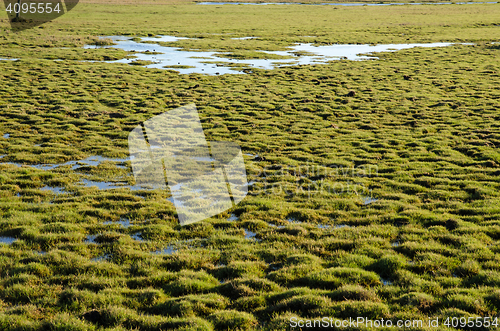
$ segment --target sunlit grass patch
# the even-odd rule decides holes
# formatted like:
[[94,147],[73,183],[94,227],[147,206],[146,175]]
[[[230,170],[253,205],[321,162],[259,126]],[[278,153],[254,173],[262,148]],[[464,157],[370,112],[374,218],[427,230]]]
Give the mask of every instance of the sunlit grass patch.
[[[0,325],[13,329],[208,330],[286,330],[290,317],[314,317],[423,318],[448,315],[467,316],[498,314],[500,231],[498,132],[498,47],[480,40],[496,38],[497,11],[494,5],[405,6],[344,8],[303,6],[218,6],[201,8],[193,5],[165,6],[135,6],[100,4],[95,7],[119,12],[124,19],[113,24],[91,5],[81,4],[81,17],[71,13],[41,28],[19,34],[4,33],[0,56],[19,57],[21,61],[0,61],[0,237],[8,238],[0,244]],[[192,102],[197,104],[207,140],[235,141],[243,148],[250,192],[242,202],[222,215],[181,228],[168,191],[136,189],[130,161],[104,161],[96,165],[83,162],[88,157],[126,158],[128,132],[152,116]],[[418,48],[378,55],[380,60],[357,62],[342,60],[321,64],[252,71],[241,75],[181,75],[175,72],[114,63],[81,62],[119,59],[131,55],[115,49],[82,49],[83,44],[95,44],[97,35],[127,34],[131,37],[161,34],[196,37],[167,45],[203,50],[217,50],[241,59],[269,57],[264,51],[284,50],[294,42],[311,42],[316,44],[436,41],[471,41],[477,44],[428,49]],[[348,22],[343,29],[324,22]],[[252,35],[259,39],[243,40],[230,39]]]

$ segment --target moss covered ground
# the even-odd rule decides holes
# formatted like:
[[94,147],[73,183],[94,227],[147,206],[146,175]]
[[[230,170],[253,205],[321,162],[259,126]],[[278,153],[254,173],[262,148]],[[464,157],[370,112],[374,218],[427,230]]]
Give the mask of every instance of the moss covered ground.
[[[83,4],[66,15],[39,28],[12,34],[4,17],[0,27],[0,57],[20,58],[16,61],[0,61],[0,238],[16,238],[12,243],[0,244],[0,330],[288,330],[291,317],[422,319],[441,317],[497,316],[500,312],[500,113],[500,66],[498,62],[500,5],[468,5],[368,7],[273,6],[202,6],[191,4]],[[208,140],[230,140],[241,145],[251,186],[247,197],[230,211],[199,223],[180,228],[167,191],[120,188],[102,190],[80,184],[85,181],[133,185],[130,162],[108,160],[97,165],[65,166],[49,169],[29,165],[57,164],[97,155],[109,158],[127,158],[127,133],[141,122],[163,112],[190,103],[196,103]],[[180,75],[172,70],[149,69],[125,64],[78,61],[118,59],[128,54],[120,50],[82,49],[83,44],[96,42],[101,35],[149,35],[199,37],[168,44],[192,49],[219,50],[244,56],[260,50],[281,50],[295,42],[338,43],[470,42],[474,45],[411,49],[378,55],[380,60],[346,61],[264,70],[254,69],[246,75]],[[261,39],[233,40],[229,38],[255,36]]]

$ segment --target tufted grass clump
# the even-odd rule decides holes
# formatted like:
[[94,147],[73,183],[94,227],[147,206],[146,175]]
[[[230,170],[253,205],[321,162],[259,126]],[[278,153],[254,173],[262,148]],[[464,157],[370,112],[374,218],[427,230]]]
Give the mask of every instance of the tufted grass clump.
[[183,270],[178,272],[177,273],[175,279],[171,280],[171,281],[164,285],[165,292],[175,296],[201,293],[205,293],[211,290],[219,284],[218,280],[204,271],[199,271]]
[[386,256],[373,263],[369,268],[369,269],[374,271],[384,278],[392,278],[397,270],[404,268],[407,265],[406,260],[403,256],[399,255],[389,255],[391,256]]
[[305,277],[308,285],[314,288],[319,288],[330,289],[338,287],[342,285],[354,283],[369,287],[379,285],[381,284],[379,276],[372,272],[361,269],[349,268],[330,268],[318,272],[312,273]]
[[331,300],[325,296],[313,294],[306,294],[304,295],[299,295],[288,298],[278,302],[274,305],[268,308],[266,312],[267,314],[271,315],[277,312],[283,312],[288,311],[297,313],[302,316],[312,316],[316,314],[318,310],[331,306]]
[[155,314],[167,316],[179,316],[183,317],[196,316],[207,316],[219,310],[225,309],[229,305],[229,301],[226,297],[213,293],[208,294],[202,294],[190,295],[168,299],[163,302],[152,307],[150,311]]
[[464,294],[451,294],[445,299],[444,304],[447,307],[452,308],[456,308],[461,310],[466,311],[472,314],[482,315],[489,311],[485,305],[483,297],[476,294],[478,293],[474,293],[470,295]]
[[[115,1],[78,4],[79,15],[73,11],[53,22],[19,33],[10,33],[7,20],[0,21],[0,58],[19,58],[15,61],[0,60],[0,316],[0,330],[288,330],[290,318],[326,316],[407,319],[490,316],[499,314],[500,260],[500,192],[497,185],[500,166],[498,123],[500,71],[497,46],[499,7],[493,4],[430,6],[273,6],[204,6],[186,2],[128,3]],[[195,102],[207,141],[231,141],[241,146],[249,183],[247,197],[219,216],[181,227],[168,190],[136,187],[130,160],[107,160],[96,165],[83,163],[88,157],[128,158],[128,132],[156,115]],[[123,35],[134,40],[145,36],[172,35],[189,38],[160,45],[207,52],[217,51],[234,57],[232,66],[246,74],[229,75],[181,74],[174,70],[142,68],[150,62],[101,62],[135,58],[132,52],[91,46],[112,44],[95,36]],[[265,51],[283,51],[297,43],[313,45],[418,43],[441,42],[459,43],[446,47],[420,47],[372,55],[378,58],[367,61],[334,60],[297,66],[283,65],[267,71],[241,62],[282,57]],[[111,185],[119,188],[101,189],[96,185]],[[342,29],[327,22],[344,22]]]
[[345,285],[327,294],[328,297],[335,301],[355,300],[364,301],[370,301],[375,302],[380,300],[377,295],[372,289],[368,289],[362,286],[358,285]]
[[225,330],[237,330],[239,331],[252,330],[258,323],[257,319],[253,315],[248,313],[231,310],[222,310],[208,316],[208,318],[213,324],[216,329]]

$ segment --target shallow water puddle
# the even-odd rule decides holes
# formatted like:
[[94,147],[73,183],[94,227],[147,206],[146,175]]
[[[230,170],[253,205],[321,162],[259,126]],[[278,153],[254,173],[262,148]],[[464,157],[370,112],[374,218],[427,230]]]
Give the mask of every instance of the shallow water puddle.
[[276,225],[272,223],[267,223],[268,226],[275,228],[282,229],[286,227],[282,225]]
[[381,277],[380,279],[383,285],[385,286],[389,286],[393,284],[393,282],[389,280],[387,280]]
[[13,242],[17,240],[16,238],[12,237],[4,236],[0,236],[0,244],[5,244],[9,245],[13,243]]
[[328,225],[318,224],[317,227],[321,229],[334,229],[347,228],[345,227],[349,228],[351,226],[344,224],[332,225]]
[[9,139],[10,135],[10,134],[7,133],[2,136],[4,139]]
[[[405,44],[370,45],[337,45],[315,46],[311,44],[296,44],[286,51],[261,51],[265,53],[287,57],[280,59],[233,59],[224,52],[190,51],[185,51],[175,47],[168,47],[148,42],[176,41],[182,38],[170,36],[161,36],[157,38],[143,38],[138,42],[129,37],[119,36],[108,36],[107,38],[112,39],[117,45],[99,46],[86,45],[85,48],[117,48],[134,53],[135,58],[128,58],[112,61],[102,61],[110,63],[131,63],[138,60],[143,61],[149,61],[154,63],[143,66],[148,68],[165,69],[173,69],[182,74],[199,73],[212,75],[227,74],[240,74],[252,67],[263,69],[272,69],[283,66],[318,64],[323,64],[329,61],[342,59],[357,60],[378,59],[369,55],[378,52],[394,51],[417,47],[443,47],[453,45],[449,43]],[[223,63],[239,64],[247,69],[225,66]],[[242,37],[248,39],[257,37]]]
[[[190,38],[183,37],[179,37],[163,35],[161,36],[150,37],[146,37],[140,38],[144,41],[161,42],[174,42],[179,40],[183,40],[190,39]],[[127,40],[130,38],[123,36],[117,36],[119,37],[123,37],[123,40]]]
[[[34,165],[35,168],[46,170],[50,170],[60,166],[72,165],[71,169],[74,170],[84,166],[98,166],[103,162],[108,161],[118,163],[123,163],[129,160],[129,158],[116,158],[116,159],[99,156],[91,156],[85,159],[77,161],[69,161],[65,163],[59,164],[54,164]],[[123,165],[115,165],[119,168],[127,168]]]
[[[173,69],[183,74],[195,73],[204,73],[212,75],[230,73],[238,73],[227,67],[219,67],[215,64],[202,63],[208,60],[215,61],[227,61],[227,59],[216,57],[217,52],[195,51],[184,51],[174,47],[168,47],[150,43],[148,42],[172,42],[186,38],[182,38],[171,36],[159,36],[159,38],[141,38],[141,41],[147,41],[148,43],[132,41],[130,37],[118,36],[106,36],[117,44],[116,45],[100,46],[87,45],[83,48],[117,48],[134,53],[135,58],[128,58],[112,61],[102,61],[109,63],[131,63],[138,60],[143,61],[150,61],[154,63],[144,66],[148,68],[165,69]],[[186,66],[181,69],[176,66]]]
[[250,239],[255,238],[256,234],[256,233],[251,231],[247,229],[243,229],[245,230],[245,237],[246,239]]
[[367,205],[374,202],[378,201],[380,199],[376,199],[371,197],[364,197],[363,200],[363,204],[366,205]]
[[187,240],[183,240],[177,241],[168,245],[164,248],[156,250],[151,252],[152,254],[163,255],[171,255],[177,252],[181,249],[191,249],[204,246],[203,242],[205,241],[203,240],[200,241],[200,246],[191,244],[196,240],[194,239],[185,239]]
[[111,259],[111,255],[109,254],[104,254],[102,255],[101,255],[97,257],[90,259],[92,262],[97,262],[106,261]]
[[174,246],[170,245],[163,249],[152,252],[151,252],[152,254],[165,255],[171,255],[177,252],[178,251]]
[[51,191],[55,194],[57,195],[65,193],[69,193],[65,191],[64,188],[60,187],[55,187],[45,186],[41,188],[39,188],[39,190],[44,191]]
[[344,224],[337,224],[339,225],[335,225],[331,228],[337,229],[342,228],[346,228],[347,226],[347,228],[351,227],[351,226]]
[[95,240],[97,237],[97,235],[87,235],[86,239],[84,241],[85,243],[90,244],[96,244]]
[[[108,158],[96,155],[97,156],[91,156],[83,160],[77,161],[71,161],[64,164],[64,165],[68,164],[69,165],[73,164],[72,169],[77,169],[83,166],[83,165],[92,166],[97,166],[106,161],[117,163],[124,163],[130,160],[130,158]],[[126,168],[126,166],[118,164],[119,165],[115,165],[119,168]]]
[[118,221],[107,221],[103,222],[103,225],[119,224],[121,226],[125,228],[127,228],[133,225],[130,221],[129,219],[121,219]]
[[300,224],[304,223],[304,222],[296,220],[296,219],[289,217],[291,218],[287,218],[286,221],[290,223],[296,224]]
[[[43,164],[25,165],[20,163],[10,162],[6,162],[2,164],[9,164],[19,166],[17,167],[27,166],[42,170],[51,170],[61,166],[72,165],[71,169],[75,170],[83,166],[98,166],[103,162],[108,161],[116,163],[116,167],[124,169],[127,167],[121,163],[127,162],[131,159],[127,158],[108,158],[95,155],[97,156],[91,156],[85,159],[76,161],[69,161],[64,163],[56,164]],[[6,155],[2,156],[5,157]]]
[[247,229],[243,229],[245,230],[245,239],[254,240],[259,242],[262,240],[257,238],[256,239],[256,234],[258,234]]
[[258,39],[258,37],[254,37],[248,36],[250,37],[242,37],[230,38],[233,40],[245,40]]
[[122,189],[127,188],[133,191],[146,189],[146,187],[139,185],[130,185],[126,183],[120,182],[97,181],[87,180],[87,179],[83,179],[81,183],[82,184],[86,187],[96,187],[100,190],[117,189]]
[[234,221],[238,220],[238,218],[235,214],[231,214],[229,218],[228,217],[228,221]]
[[146,241],[142,238],[142,234],[139,232],[133,234],[132,233],[131,238],[137,241]]
[[293,47],[293,51],[281,52],[270,52],[270,53],[279,55],[290,54],[293,52],[307,52],[315,54],[315,56],[304,56],[304,59],[298,64],[309,64],[313,62],[320,62],[324,63],[328,60],[337,59],[360,60],[367,59],[375,59],[377,58],[361,54],[367,54],[390,51],[390,52],[417,47],[444,47],[454,45],[451,43],[415,43],[413,44],[387,44],[371,45],[367,44],[359,45],[345,44],[317,46],[313,46],[312,44],[299,44]]

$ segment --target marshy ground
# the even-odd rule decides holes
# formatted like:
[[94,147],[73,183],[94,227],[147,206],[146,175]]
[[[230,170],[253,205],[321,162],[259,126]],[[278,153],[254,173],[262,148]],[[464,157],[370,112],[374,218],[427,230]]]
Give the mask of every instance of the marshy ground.
[[[498,316],[500,312],[500,90],[500,43],[500,4],[363,7],[197,5],[193,3],[104,4],[83,2],[61,18],[35,29],[12,33],[5,16],[0,26],[0,58],[18,58],[0,61],[0,330],[288,330],[290,317],[423,319],[438,317]],[[202,222],[180,227],[168,192],[135,187],[128,157],[127,136],[134,127],[153,116],[190,103],[197,104],[207,140],[235,141],[243,149],[250,185],[249,195],[231,211]],[[252,70],[248,74],[228,75],[180,74],[174,70],[151,69],[127,64],[90,62],[116,60],[133,55],[118,49],[84,49],[83,45],[100,43],[99,36],[140,36],[171,35],[190,38],[164,44],[190,50],[219,51],[251,58],[257,50],[282,51],[295,42],[324,44],[449,42],[462,44],[437,48],[417,48],[378,54],[379,60],[358,61],[338,60],[323,64]]]

